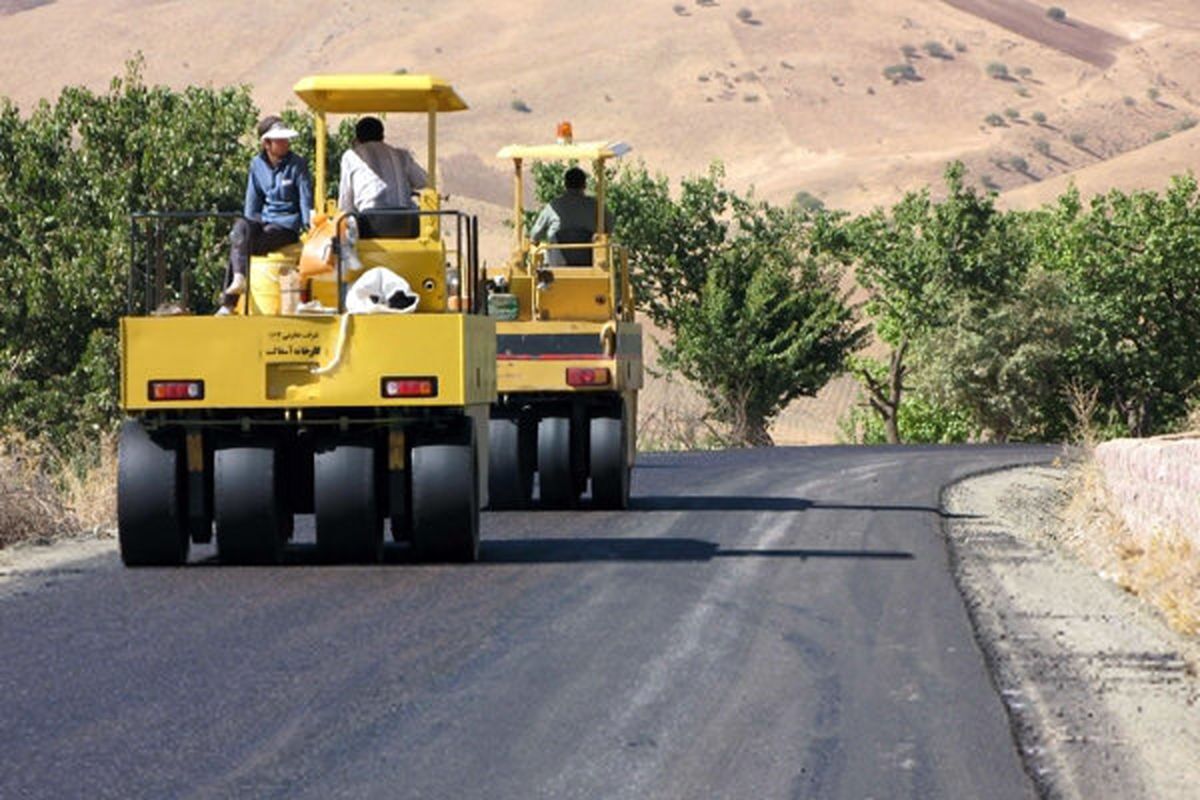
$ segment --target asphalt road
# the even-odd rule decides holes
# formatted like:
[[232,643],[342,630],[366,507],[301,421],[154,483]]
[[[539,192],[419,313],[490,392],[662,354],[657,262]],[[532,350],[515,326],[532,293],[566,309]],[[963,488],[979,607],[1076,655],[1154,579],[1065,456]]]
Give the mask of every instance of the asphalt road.
[[280,569],[220,568],[201,549],[186,569],[123,570],[114,556],[23,580],[0,595],[0,797],[565,798],[1018,798],[1034,796],[950,572],[938,504],[941,487],[967,474],[1009,464],[1050,460],[1056,451],[1038,447],[808,448],[643,456],[635,475],[632,512],[485,513],[482,563],[466,567],[406,565],[399,550],[381,567],[319,567],[302,547]]

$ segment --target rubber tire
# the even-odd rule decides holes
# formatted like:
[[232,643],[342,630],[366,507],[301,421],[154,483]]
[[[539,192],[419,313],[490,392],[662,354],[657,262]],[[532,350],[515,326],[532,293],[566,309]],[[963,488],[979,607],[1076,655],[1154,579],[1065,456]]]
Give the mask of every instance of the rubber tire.
[[539,478],[539,496],[542,506],[550,508],[574,508],[578,497],[578,493],[572,462],[571,421],[569,417],[546,417],[538,422],[538,453],[537,466]]
[[383,518],[380,512],[376,453],[374,447],[363,445],[339,445],[330,449],[318,450],[314,456],[314,506],[317,549],[320,559],[328,563],[380,563],[383,552]]
[[279,476],[276,450],[271,447],[256,446],[219,449],[214,454],[214,514],[218,557],[222,563],[238,565],[275,565],[281,561],[285,532],[283,517],[285,510],[279,492]]
[[624,418],[595,417],[590,420],[590,462],[591,490],[594,507],[604,509],[627,509],[629,504],[630,470],[626,454],[628,430]]
[[412,539],[414,552],[421,561],[468,563],[477,561],[479,552],[479,516],[477,459],[474,447],[468,444],[434,444],[413,447],[411,475],[412,487]]
[[190,542],[187,520],[181,456],[177,447],[153,440],[140,423],[131,420],[123,423],[119,435],[117,504],[119,548],[122,560],[127,567],[178,566],[187,562]]
[[533,454],[523,436],[519,419],[495,418],[489,421],[489,503],[492,510],[527,509],[531,502],[535,464]]

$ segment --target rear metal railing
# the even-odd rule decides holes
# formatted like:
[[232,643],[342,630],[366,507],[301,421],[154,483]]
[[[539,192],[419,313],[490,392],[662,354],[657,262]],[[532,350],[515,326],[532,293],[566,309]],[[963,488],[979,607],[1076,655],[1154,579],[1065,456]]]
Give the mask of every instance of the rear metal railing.
[[[453,220],[454,248],[446,248],[447,266],[459,277],[454,297],[458,300],[457,309],[464,313],[477,314],[485,313],[485,298],[481,295],[482,277],[479,266],[478,231],[478,218],[460,211],[450,210],[378,209],[367,212],[352,212],[345,216],[354,219],[361,235],[364,219],[417,219],[419,236],[393,238],[438,238],[446,227],[446,220]],[[336,271],[339,287],[338,314],[344,313],[347,287],[344,278],[344,266],[341,246],[344,233],[343,227],[339,225],[335,233]]]
[[137,211],[130,215],[129,243],[130,263],[127,284],[127,309],[130,316],[146,315],[162,311],[169,304],[176,304],[181,310],[208,313],[216,308],[216,294],[224,277],[224,266],[229,260],[229,228],[244,215],[238,212],[202,211]]
[[[215,311],[228,274],[230,228],[245,215],[238,212],[204,211],[140,211],[130,214],[129,242],[130,262],[127,281],[127,309],[130,316],[170,313],[206,314]],[[478,218],[459,211],[394,209],[350,214],[358,225],[360,218],[416,217],[418,234],[415,238],[443,240],[445,231],[453,231],[453,243],[444,249],[447,271],[457,276],[457,309],[446,309],[473,314],[485,313],[479,262]],[[344,314],[346,290],[342,248],[343,230],[339,226],[333,241],[339,290],[337,313]],[[244,270],[249,283],[249,256]]]
[[[535,245],[529,252],[529,274],[536,276],[539,270],[549,268],[567,270],[599,270],[607,273],[610,281],[609,290],[616,317],[624,321],[633,321],[633,299],[629,273],[628,249],[623,245],[611,242],[594,242],[569,244],[541,243]],[[592,265],[546,264],[548,254],[556,251],[579,251],[592,250]],[[530,306],[536,318],[538,313],[540,293],[544,290],[536,279],[531,284]]]

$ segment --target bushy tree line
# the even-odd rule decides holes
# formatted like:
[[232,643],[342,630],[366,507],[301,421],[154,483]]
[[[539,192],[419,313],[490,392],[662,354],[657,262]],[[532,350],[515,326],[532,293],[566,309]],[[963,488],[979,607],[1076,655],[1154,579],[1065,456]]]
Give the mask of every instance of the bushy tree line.
[[[1107,432],[1140,435],[1172,429],[1196,405],[1200,372],[1200,193],[1194,178],[1177,178],[1165,192],[1111,193],[1086,203],[1073,190],[1038,212],[1004,212],[968,185],[961,164],[947,169],[944,191],[914,191],[889,208],[857,216],[801,205],[775,206],[726,187],[720,166],[672,185],[636,164],[613,173],[609,196],[621,241],[630,247],[640,310],[669,334],[662,361],[696,385],[730,444],[769,444],[768,425],[792,398],[816,393],[831,377],[849,368],[862,382],[870,410],[857,414],[870,439],[935,441],[1062,438],[1076,422],[1067,395],[1096,392],[1095,424]],[[137,61],[102,94],[72,87],[25,115],[0,98],[0,319],[0,426],[61,435],[112,424],[116,417],[116,326],[126,304],[131,257],[129,215],[134,210],[240,210],[257,111],[246,87],[172,89],[144,84]],[[149,229],[167,264],[189,266],[192,309],[203,311],[216,296],[226,254],[227,221]],[[557,195],[562,168],[544,167],[533,172],[541,200]],[[889,352],[883,361],[851,356],[864,343],[869,324]],[[308,116],[289,111],[287,121],[302,131],[296,150],[311,159],[312,135]],[[330,149],[329,173],[336,179],[337,157],[351,137],[353,120],[344,120]],[[839,287],[851,266],[868,299],[855,308]]]
[[[1074,426],[1088,424],[1108,435],[1146,435],[1178,428],[1200,397],[1200,310],[1193,300],[1200,291],[1200,192],[1193,177],[1177,177],[1163,193],[1114,191],[1085,203],[1074,188],[1040,211],[1005,212],[966,185],[961,164],[947,169],[944,199],[933,201],[928,190],[911,193],[891,208],[857,218],[842,218],[844,256],[857,264],[859,280],[870,294],[865,309],[890,354],[884,363],[858,360],[854,365],[876,417],[867,426],[869,438],[881,436],[888,441],[981,438],[992,440],[1057,440],[1069,435]],[[1093,394],[1098,400],[1091,419],[1082,419],[1069,399]]]
[[[117,416],[117,321],[126,308],[132,253],[129,214],[134,211],[241,211],[248,163],[257,148],[252,133],[259,114],[246,87],[189,87],[180,91],[144,84],[141,59],[137,59],[101,93],[78,87],[65,88],[55,103],[44,101],[24,115],[6,98],[0,98],[0,288],[0,427],[14,427],[29,433],[62,436],[111,425]],[[140,277],[161,265],[174,287],[180,287],[180,269],[189,271],[192,308],[201,312],[212,309],[227,258],[228,219],[200,223],[144,225],[139,229],[135,297],[141,297]],[[302,131],[296,150],[311,159],[312,135],[310,119],[292,110],[284,118]],[[345,122],[337,138],[342,145],[352,133]],[[330,155],[335,179],[337,146]]]
[[[249,153],[245,133],[253,128],[256,113],[246,88],[172,90],[144,85],[136,62],[101,95],[82,88],[65,88],[55,104],[43,101],[25,118],[11,102],[0,99],[0,282],[5,294],[0,306],[0,424],[36,433],[69,434],[83,427],[110,424],[116,413],[116,322],[125,307],[130,251],[130,211],[189,208],[236,210],[240,205]],[[208,231],[207,251],[215,248],[216,232]]]
[[[949,164],[941,187],[910,192],[893,206],[857,216],[809,208],[772,206],[726,188],[720,168],[686,179],[671,193],[667,180],[636,165],[614,174],[609,201],[619,221],[618,237],[632,249],[640,309],[672,335],[662,360],[698,387],[735,444],[767,443],[767,425],[791,399],[818,391],[831,376],[846,368],[860,380],[867,405],[845,422],[856,438],[870,441],[1061,440],[1084,424],[1106,435],[1145,435],[1177,429],[1200,400],[1200,257],[1200,190],[1192,177],[1175,178],[1165,192],[1112,192],[1085,202],[1074,188],[1036,212],[1005,211],[969,184],[963,165]],[[867,298],[855,308],[837,290],[842,268],[851,268]],[[864,336],[860,318],[887,351],[882,360],[853,355]],[[539,195],[553,196],[559,171],[537,173]],[[1095,396],[1084,420],[1078,398]]]

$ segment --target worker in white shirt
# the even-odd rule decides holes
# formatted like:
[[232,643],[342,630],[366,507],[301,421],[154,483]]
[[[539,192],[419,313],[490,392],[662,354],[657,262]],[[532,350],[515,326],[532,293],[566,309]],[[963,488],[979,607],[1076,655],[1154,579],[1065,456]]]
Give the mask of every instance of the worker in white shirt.
[[360,234],[364,239],[374,236],[416,236],[417,215],[383,214],[379,215],[363,214],[374,210],[417,210],[412,194],[427,186],[427,174],[407,149],[394,147],[383,142],[384,125],[377,117],[367,116],[356,123],[355,143],[341,157],[338,206],[343,212],[360,212],[359,224]]

